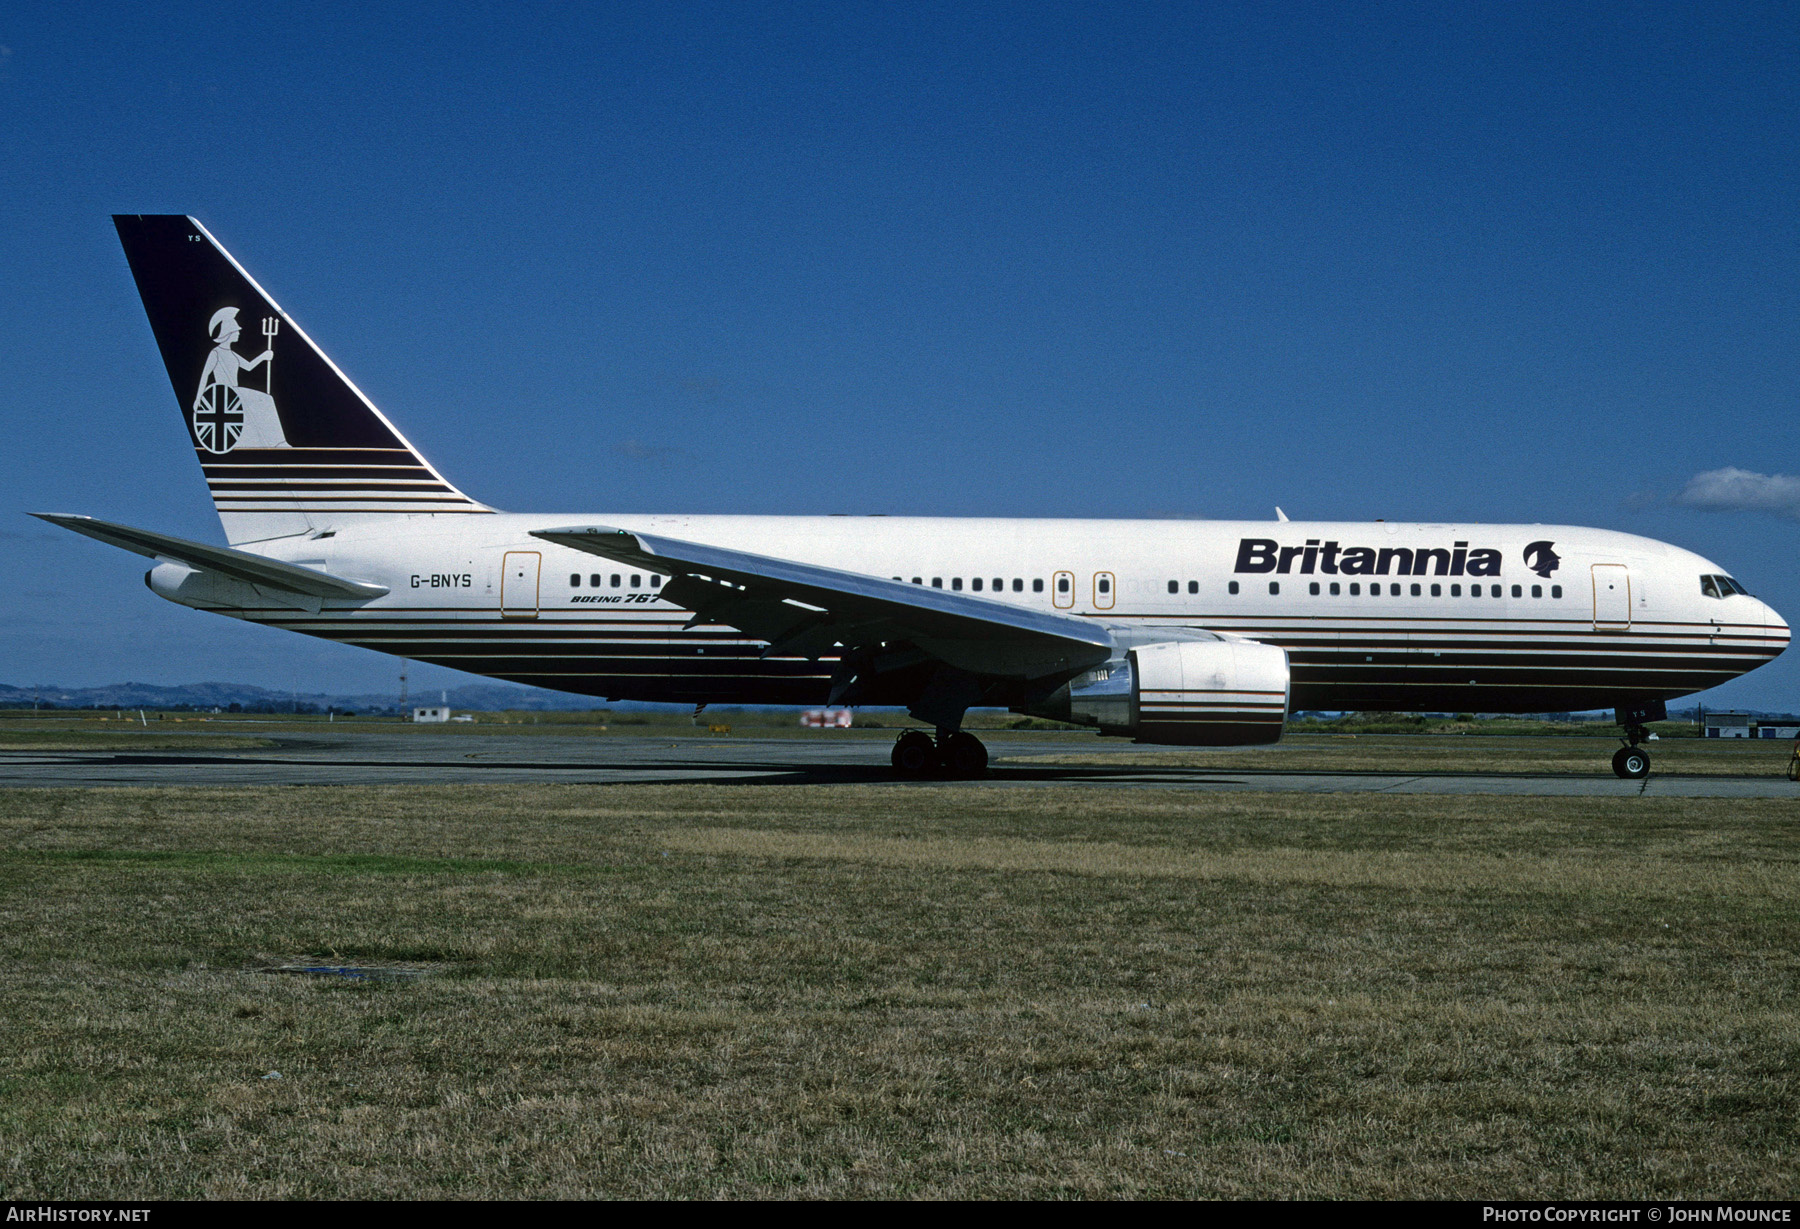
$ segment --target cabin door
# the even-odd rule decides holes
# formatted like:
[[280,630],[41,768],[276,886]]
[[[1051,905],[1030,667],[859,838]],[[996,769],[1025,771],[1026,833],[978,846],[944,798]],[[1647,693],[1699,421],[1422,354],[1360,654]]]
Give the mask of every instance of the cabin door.
[[539,603],[539,575],[542,555],[538,552],[507,552],[504,557],[502,574],[501,605],[503,618],[537,618]]
[[1629,629],[1631,620],[1631,602],[1629,568],[1624,564],[1594,564],[1592,568],[1594,603],[1594,628],[1598,631],[1621,631]]

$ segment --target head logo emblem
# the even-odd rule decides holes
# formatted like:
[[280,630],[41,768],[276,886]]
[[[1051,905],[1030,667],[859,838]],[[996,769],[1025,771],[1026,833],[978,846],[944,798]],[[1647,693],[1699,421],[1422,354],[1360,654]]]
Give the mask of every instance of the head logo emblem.
[[1560,557],[1552,550],[1553,542],[1542,540],[1531,543],[1525,548],[1523,556],[1526,567],[1540,576],[1549,579],[1561,563]]
[[[247,448],[289,448],[272,394],[273,343],[281,325],[278,317],[265,317],[261,328],[269,347],[255,359],[245,360],[232,349],[242,330],[237,318],[238,308],[228,306],[213,313],[207,331],[214,344],[203,370],[192,410],[192,422],[197,446],[210,453],[224,454],[240,446]],[[265,389],[240,388],[240,374],[265,364]]]

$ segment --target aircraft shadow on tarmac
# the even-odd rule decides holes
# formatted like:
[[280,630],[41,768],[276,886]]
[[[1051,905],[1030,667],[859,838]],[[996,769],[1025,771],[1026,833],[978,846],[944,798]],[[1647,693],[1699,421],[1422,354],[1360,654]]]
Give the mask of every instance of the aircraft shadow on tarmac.
[[[661,775],[670,783],[784,785],[860,784],[967,784],[945,776],[902,781],[880,757],[872,755],[867,763],[808,763],[781,756],[758,756],[724,763],[702,754],[639,755],[591,761],[465,756],[435,759],[379,756],[316,755],[325,749],[296,742],[285,749],[316,754],[273,755],[165,752],[44,752],[31,755],[33,762],[153,769],[194,768],[203,784],[210,768],[292,769],[296,777],[316,782],[318,775],[340,769],[352,774],[351,785],[362,772],[455,773],[449,780],[465,782],[489,773],[541,773],[547,782],[580,773],[592,784],[594,775],[617,776],[632,784],[653,783]],[[1195,766],[1030,764],[1015,761],[995,763],[979,781],[994,784],[1088,784],[1249,785],[1259,780],[1290,779],[1359,781],[1420,779],[1577,780],[1600,774],[1456,770],[1312,770],[1272,768],[1218,770]],[[149,778],[145,784],[178,784]]]
[[[347,758],[325,760],[281,757],[167,753],[49,753],[33,754],[33,761],[149,768],[288,768],[307,776],[322,770],[455,771],[462,780],[462,774],[536,772],[551,782],[568,773],[619,775],[643,784],[642,777],[670,774],[671,783],[789,785],[838,784],[897,784],[920,785],[964,783],[945,776],[902,781],[888,764],[807,764],[784,760],[740,760],[727,765],[696,759],[674,758],[619,759],[593,763],[498,759],[435,760]],[[995,783],[1098,782],[1119,779],[1141,784],[1147,780],[1166,779],[1173,783],[1242,783],[1242,777],[1268,774],[1250,773],[1223,777],[1194,768],[1123,766],[1118,767],[1053,765],[1037,767],[1007,764],[992,767],[981,780]]]

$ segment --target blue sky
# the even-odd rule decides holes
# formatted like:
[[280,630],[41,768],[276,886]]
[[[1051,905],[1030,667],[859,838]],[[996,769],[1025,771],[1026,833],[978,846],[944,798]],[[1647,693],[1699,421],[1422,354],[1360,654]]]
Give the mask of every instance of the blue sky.
[[[474,496],[509,510],[1251,517],[1565,522],[1644,533],[1709,555],[1794,619],[1800,356],[1800,10],[1790,5],[1029,5],[163,6],[12,3],[0,12],[0,369],[5,378],[0,682],[80,685],[220,679],[334,692],[386,687],[397,662],[179,609],[143,589],[140,560],[29,521],[25,510],[78,511],[214,541],[219,532],[107,214],[187,211],[199,217],[439,466]],[[1800,655],[1708,695],[1711,704],[1800,709]]]

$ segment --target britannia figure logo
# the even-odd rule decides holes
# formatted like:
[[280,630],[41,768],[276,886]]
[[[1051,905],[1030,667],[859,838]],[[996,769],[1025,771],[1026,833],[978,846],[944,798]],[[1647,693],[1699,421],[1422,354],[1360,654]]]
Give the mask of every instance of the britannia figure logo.
[[1553,550],[1553,541],[1541,540],[1530,544],[1525,548],[1523,556],[1526,567],[1540,576],[1549,579],[1561,563],[1560,557]]
[[[273,341],[279,330],[280,319],[269,316],[262,321],[262,332],[269,346],[257,358],[245,360],[232,348],[241,334],[236,307],[225,307],[216,312],[209,323],[209,335],[216,343],[205,364],[193,407],[193,425],[200,448],[215,454],[224,454],[236,448],[288,448],[272,392]],[[240,375],[259,366],[265,366],[265,386],[262,390],[240,387]]]

